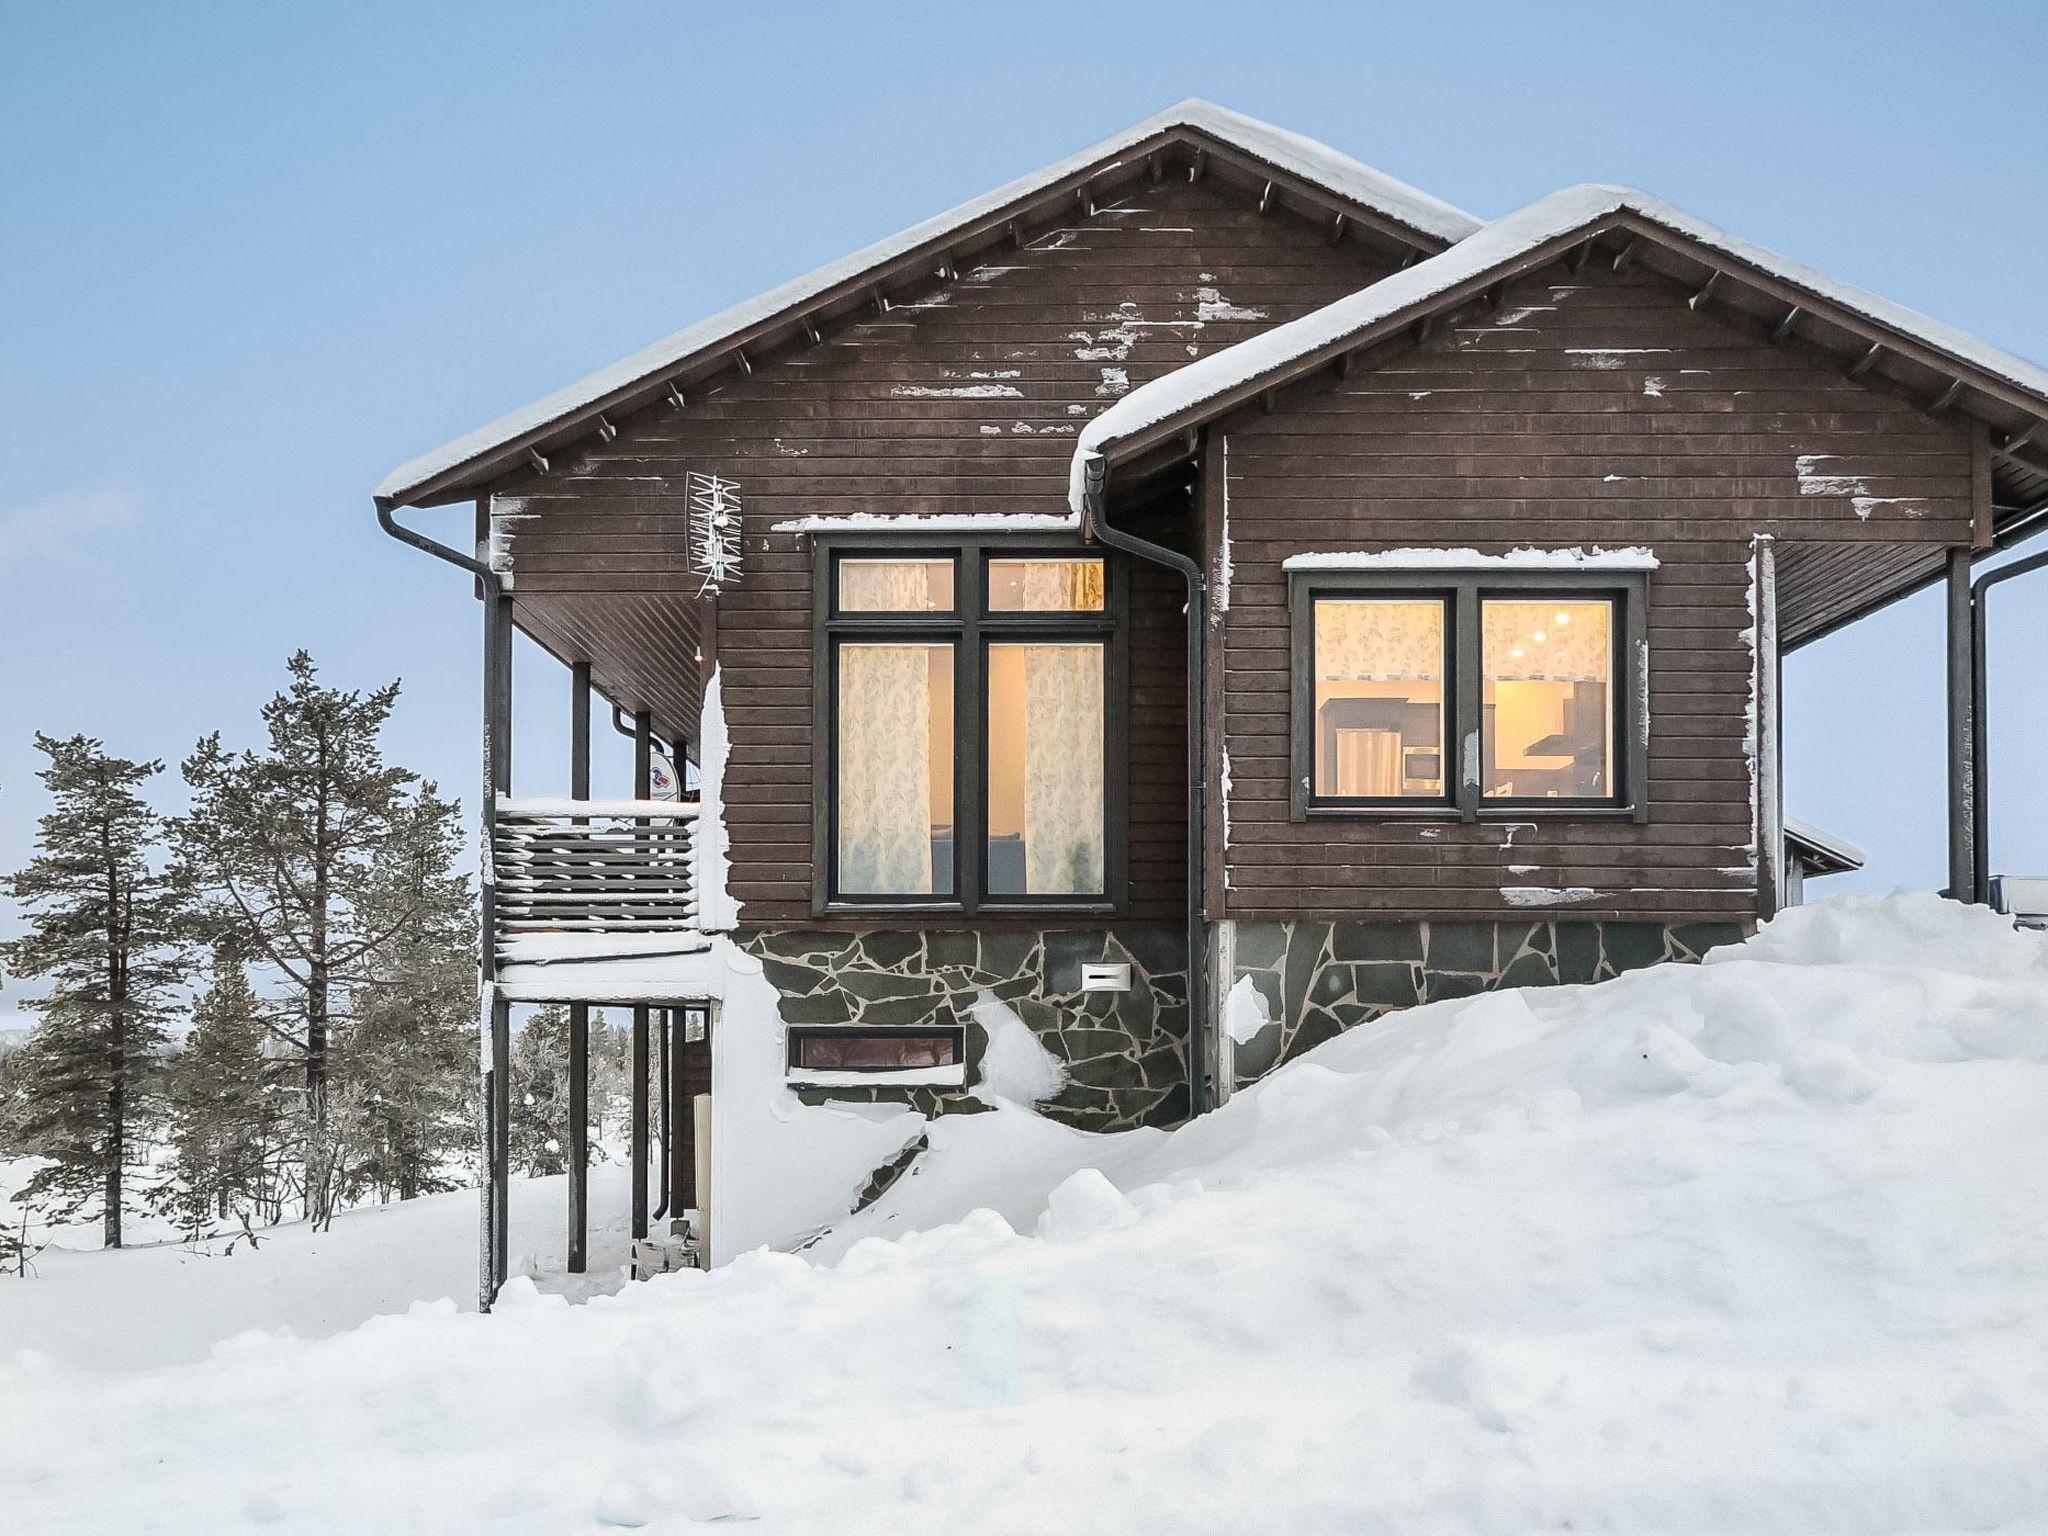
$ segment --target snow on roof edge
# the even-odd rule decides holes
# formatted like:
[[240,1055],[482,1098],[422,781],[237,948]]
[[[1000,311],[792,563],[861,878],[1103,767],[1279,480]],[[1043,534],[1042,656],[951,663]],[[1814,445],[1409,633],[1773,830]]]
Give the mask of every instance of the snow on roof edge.
[[1376,551],[1335,551],[1302,553],[1286,557],[1281,563],[1285,571],[1390,569],[1399,570],[1443,569],[1451,570],[1488,568],[1654,570],[1661,564],[1653,551],[1644,546],[1545,548],[1524,545],[1501,554],[1484,554],[1471,547],[1407,547]]
[[1312,139],[1192,97],[1077,152],[689,326],[393,469],[372,493],[380,504],[399,505],[422,485],[478,457],[718,343],[722,339],[822,293],[1161,132],[1179,127],[1198,130],[1431,237],[1454,242],[1484,227],[1478,219],[1448,203]]
[[1868,853],[1859,845],[1788,815],[1783,818],[1783,829],[1788,838],[1804,843],[1824,854],[1830,855],[1854,868],[1860,868],[1867,863]]
[[1610,216],[1628,213],[1801,289],[1881,327],[1903,334],[2038,398],[2048,415],[2048,369],[1984,342],[1967,332],[1727,233],[1646,192],[1590,182],[1552,192],[1493,222],[1460,243],[1319,309],[1161,376],[1126,394],[1088,423],[1077,438],[1070,476],[1070,505],[1081,509],[1086,461],[1103,455],[1105,447],[1250,383],[1269,371],[1414,308],[1531,250]]

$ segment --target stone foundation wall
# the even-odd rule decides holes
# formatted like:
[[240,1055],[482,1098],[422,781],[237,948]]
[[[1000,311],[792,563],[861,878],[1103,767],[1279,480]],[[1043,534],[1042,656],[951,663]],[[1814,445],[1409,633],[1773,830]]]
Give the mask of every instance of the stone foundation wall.
[[1593,982],[1664,960],[1696,961],[1707,949],[1744,938],[1753,925],[1735,922],[1674,924],[1561,918],[1518,922],[1307,920],[1236,924],[1232,984],[1248,976],[1264,998],[1271,1022],[1250,1041],[1235,1044],[1235,1082],[1248,1083],[1346,1029],[1398,1008],[1515,986]]
[[[968,1087],[955,1089],[889,1086],[798,1090],[807,1103],[849,1099],[909,1104],[927,1114],[981,1110],[969,1092],[977,1082],[985,1038],[969,1011],[984,989],[1008,1005],[1066,1069],[1066,1087],[1038,1108],[1049,1117],[1098,1132],[1177,1123],[1186,1117],[1187,986],[1185,937],[1174,930],[1144,927],[1101,930],[822,931],[758,930],[741,935],[741,947],[761,959],[785,1024],[965,1025]],[[1081,964],[1105,960],[1132,965],[1132,990],[1122,993],[1080,991]]]

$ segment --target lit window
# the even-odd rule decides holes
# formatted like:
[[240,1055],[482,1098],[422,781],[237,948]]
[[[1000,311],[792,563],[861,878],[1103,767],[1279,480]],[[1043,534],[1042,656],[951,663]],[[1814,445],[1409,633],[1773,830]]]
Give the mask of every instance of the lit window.
[[848,558],[838,562],[838,608],[845,613],[950,613],[955,607],[954,561],[949,558],[894,559]]
[[1647,581],[1638,571],[1560,574],[1508,571],[1450,572],[1420,566],[1410,571],[1290,571],[1290,666],[1294,689],[1289,750],[1289,814],[1297,820],[1317,814],[1433,815],[1453,810],[1465,819],[1545,806],[1593,815],[1627,812],[1640,822],[1649,819]]
[[991,643],[987,669],[987,723],[986,887],[991,896],[1094,896],[1104,891],[1105,644],[1098,642]]
[[1319,599],[1314,606],[1314,794],[1329,799],[1441,799],[1445,792],[1445,650],[1446,604],[1442,599],[1370,598]]
[[830,722],[812,745],[821,853],[813,874],[819,907],[929,906],[972,914],[985,905],[1114,908],[1124,881],[1121,840],[1109,835],[1119,753],[1116,711],[1123,687],[1110,557],[1083,547],[1029,539],[965,537],[940,546],[821,543],[817,569]]
[[1104,567],[1098,558],[992,558],[988,563],[990,613],[1029,612],[1101,612],[1105,604]]
[[864,896],[931,896],[953,891],[954,789],[954,646],[950,643],[843,642],[837,647],[837,875],[841,891]]
[[1481,601],[1484,723],[1481,786],[1484,797],[1498,799],[1605,799],[1613,794],[1614,720],[1612,685],[1612,602],[1539,598],[1486,598]]

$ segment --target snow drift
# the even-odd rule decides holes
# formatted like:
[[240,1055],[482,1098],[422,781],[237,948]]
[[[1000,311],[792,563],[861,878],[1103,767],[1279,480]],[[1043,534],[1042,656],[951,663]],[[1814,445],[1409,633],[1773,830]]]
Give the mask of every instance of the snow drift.
[[759,1252],[711,1275],[675,1275],[575,1308],[517,1281],[492,1319],[433,1303],[323,1342],[234,1339],[199,1366],[98,1377],[21,1354],[0,1374],[0,1487],[19,1530],[577,1529],[749,1518],[763,1531],[1900,1531],[2048,1526],[2048,940],[1929,897],[1841,900],[1788,912],[1751,943],[1597,986],[1496,994],[1410,1011],[1327,1044],[1183,1131],[1092,1138],[1050,1124],[1015,1102],[937,1125],[919,1171],[806,1258]]

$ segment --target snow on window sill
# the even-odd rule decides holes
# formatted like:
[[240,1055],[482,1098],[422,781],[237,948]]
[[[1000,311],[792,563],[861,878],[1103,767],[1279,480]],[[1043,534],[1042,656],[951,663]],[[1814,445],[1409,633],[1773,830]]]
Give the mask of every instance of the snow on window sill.
[[871,1071],[791,1068],[787,1073],[787,1082],[793,1086],[825,1087],[910,1086],[961,1087],[965,1085],[965,1064],[958,1063],[946,1066],[909,1068]]

